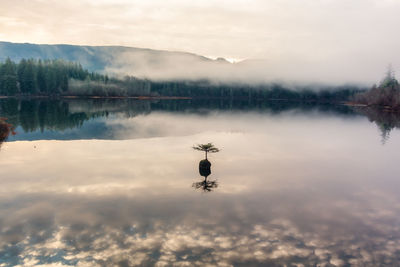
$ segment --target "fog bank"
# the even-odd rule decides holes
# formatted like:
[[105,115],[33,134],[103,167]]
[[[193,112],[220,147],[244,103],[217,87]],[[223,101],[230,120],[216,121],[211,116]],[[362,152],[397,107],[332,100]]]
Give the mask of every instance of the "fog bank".
[[176,0],[120,0],[44,1],[40,0],[22,1],[2,0],[0,12],[0,40],[19,42],[46,43],[51,44],[98,45],[107,46],[112,45],[149,48],[156,50],[177,51],[186,51],[212,58],[223,57],[231,59],[262,59],[264,63],[247,63],[240,68],[206,64],[176,60],[171,64],[168,59],[162,60],[159,65],[129,62],[124,62],[132,55],[115,55],[118,64],[107,65],[109,71],[123,70],[129,74],[154,78],[196,78],[209,77],[221,79],[245,80],[254,82],[267,80],[306,81],[343,84],[349,82],[372,83],[380,80],[388,64],[392,63],[395,70],[399,70],[400,58],[398,51],[400,44],[400,37],[396,34],[400,19],[400,1],[392,0],[326,0],[322,1],[308,0],[248,0],[215,1],[211,0],[194,1]]
[[118,75],[132,75],[136,77],[162,81],[175,80],[208,80],[218,83],[241,83],[253,85],[275,82],[291,85],[334,85],[355,84],[365,86],[369,86],[379,81],[383,75],[385,71],[385,64],[380,64],[384,67],[368,66],[361,68],[357,67],[357,62],[347,62],[339,63],[303,61],[286,59],[279,60],[257,59],[249,59],[238,62],[231,63],[222,58],[214,60],[206,59],[198,57],[189,57],[185,55],[165,54],[155,56],[147,52],[125,52],[114,56],[104,70],[107,73]]

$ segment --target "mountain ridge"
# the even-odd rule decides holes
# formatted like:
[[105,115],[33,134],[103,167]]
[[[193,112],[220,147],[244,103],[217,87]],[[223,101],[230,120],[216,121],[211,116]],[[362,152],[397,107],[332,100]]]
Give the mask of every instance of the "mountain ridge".
[[61,44],[51,44],[17,43],[4,41],[0,41],[0,61],[4,61],[8,57],[14,61],[18,61],[24,58],[44,59],[63,59],[69,61],[80,62],[84,68],[94,71],[107,71],[107,68],[116,64],[118,65],[122,58],[126,56],[131,57],[133,62],[135,58],[145,62],[149,65],[157,65],[158,63],[175,57],[181,60],[190,61],[195,61],[213,63],[221,63],[221,57],[215,60],[204,56],[189,52],[161,50],[146,48],[112,45],[101,45],[97,46],[85,45]]

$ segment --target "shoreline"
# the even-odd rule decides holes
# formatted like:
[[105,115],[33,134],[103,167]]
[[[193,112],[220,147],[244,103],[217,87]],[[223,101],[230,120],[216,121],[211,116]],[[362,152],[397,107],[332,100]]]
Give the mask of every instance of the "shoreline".
[[[172,96],[88,96],[66,95],[26,95],[4,96],[0,95],[0,99],[7,99],[11,98],[20,99],[125,99],[148,100],[190,100],[203,99],[212,100],[247,100],[247,97],[235,97],[231,98],[227,97],[194,97]],[[272,98],[262,99],[264,98],[258,98],[256,99],[252,99],[252,101],[280,102],[298,102],[305,103],[324,104],[343,105],[347,105],[348,102],[342,100],[338,101],[321,101],[314,99],[310,100],[298,99]]]
[[27,95],[25,96],[20,95],[16,96],[0,96],[0,99],[7,99],[11,98],[22,99],[127,99],[148,100],[166,100],[170,99],[173,100],[177,100],[181,99],[184,100],[188,100],[193,99],[192,97],[162,96],[80,96],[62,95],[54,96],[32,95]]
[[385,112],[400,113],[400,107],[383,106],[379,105],[371,105],[359,103],[353,102],[346,102],[343,104],[350,107],[361,108],[366,108],[377,109],[381,110]]

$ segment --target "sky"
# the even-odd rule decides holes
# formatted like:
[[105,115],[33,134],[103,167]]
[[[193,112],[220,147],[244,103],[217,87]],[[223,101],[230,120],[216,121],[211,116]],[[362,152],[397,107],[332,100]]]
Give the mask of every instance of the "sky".
[[392,64],[395,71],[400,68],[400,37],[397,33],[397,28],[400,23],[400,0],[226,0],[206,0],[198,1],[176,0],[0,0],[0,41],[57,44],[61,43],[87,45],[119,45],[177,51],[186,51],[214,58],[223,57],[233,61],[248,59],[261,59],[278,68],[276,76],[284,77],[287,69],[287,76],[293,76],[290,69],[301,69],[311,78],[314,73],[325,73],[326,80],[355,81],[375,81],[383,76],[388,65]]

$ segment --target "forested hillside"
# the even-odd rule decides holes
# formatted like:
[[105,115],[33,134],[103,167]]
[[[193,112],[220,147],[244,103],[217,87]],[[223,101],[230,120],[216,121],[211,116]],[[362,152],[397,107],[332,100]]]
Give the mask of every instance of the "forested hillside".
[[150,86],[149,81],[136,79],[132,77],[127,77],[123,79],[110,78],[106,75],[100,74],[83,69],[80,63],[67,62],[62,60],[47,60],[23,59],[18,63],[13,62],[8,58],[4,63],[0,63],[0,95],[10,96],[19,95],[78,95],[85,95],[90,96],[94,95],[103,96],[125,96],[146,95],[150,95]]
[[339,87],[311,88],[303,87],[290,89],[281,84],[275,83],[258,85],[231,83],[215,83],[205,80],[190,81],[186,80],[164,81],[154,81],[127,76],[119,78],[93,72],[90,72],[77,63],[60,60],[48,60],[22,59],[18,64],[8,58],[4,63],[0,63],[0,95],[7,96],[89,96],[112,97],[143,96],[158,96],[204,98],[240,98],[250,100],[262,100],[271,99],[303,101],[335,102],[344,101],[359,91],[359,88],[347,86]]
[[[178,61],[182,62],[182,60],[192,62],[214,62],[211,59],[191,53],[166,51],[120,46],[86,46],[59,44],[58,45],[38,44],[22,43],[0,42],[0,61],[4,61],[8,58],[16,62],[28,58],[47,60],[61,59],[65,61],[80,62],[84,68],[90,71],[101,72],[107,68],[121,63],[121,60],[128,60],[131,65],[136,63],[132,58],[139,59],[141,64],[145,64],[149,67],[153,67],[166,60],[173,62]],[[141,67],[137,65],[134,67]]]

